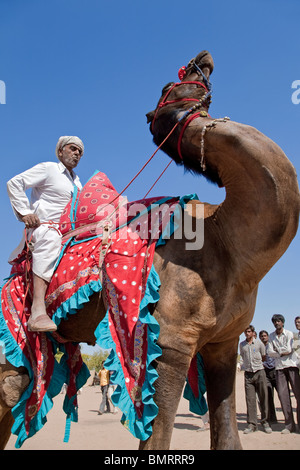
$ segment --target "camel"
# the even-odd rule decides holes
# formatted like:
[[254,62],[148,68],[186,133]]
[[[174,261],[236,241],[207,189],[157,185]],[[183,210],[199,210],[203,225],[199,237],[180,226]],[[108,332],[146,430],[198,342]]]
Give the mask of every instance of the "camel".
[[[198,250],[187,250],[184,229],[182,238],[171,237],[165,245],[157,247],[154,257],[154,266],[161,280],[160,300],[153,308],[153,313],[160,326],[159,344],[163,354],[156,360],[156,369],[159,377],[155,383],[155,399],[159,412],[153,423],[152,437],[140,442],[139,450],[169,449],[176,412],[192,358],[199,352],[203,357],[210,419],[211,449],[229,450],[241,449],[235,413],[235,383],[237,352],[239,337],[253,318],[259,282],[286,251],[297,232],[300,206],[300,197],[296,174],[293,166],[284,153],[274,142],[254,128],[225,119],[215,120],[208,115],[210,77],[214,66],[212,57],[207,51],[203,51],[190,61],[179,84],[167,84],[155,110],[147,115],[155,143],[179,165],[183,165],[192,172],[200,174],[227,190],[225,200],[219,205],[204,204],[204,245]],[[94,330],[106,312],[104,302],[98,294],[94,294],[89,303],[80,311],[59,325],[59,333],[67,340],[95,344]],[[0,382],[0,432],[2,448],[9,438],[12,419],[10,410],[27,385],[24,370],[15,370],[8,364]],[[187,205],[186,211],[193,220],[197,215],[197,200]]]

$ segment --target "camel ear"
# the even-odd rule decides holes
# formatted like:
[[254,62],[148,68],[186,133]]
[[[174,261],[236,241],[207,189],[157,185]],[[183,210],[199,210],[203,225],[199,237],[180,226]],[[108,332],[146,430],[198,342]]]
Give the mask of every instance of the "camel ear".
[[155,111],[152,111],[146,114],[147,119],[147,123],[153,122],[152,121],[154,117]]

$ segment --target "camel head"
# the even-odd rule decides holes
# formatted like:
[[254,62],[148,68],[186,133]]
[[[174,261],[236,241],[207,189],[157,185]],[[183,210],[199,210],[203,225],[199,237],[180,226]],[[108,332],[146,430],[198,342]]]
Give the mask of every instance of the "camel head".
[[[196,173],[203,174],[208,180],[221,186],[223,185],[215,168],[207,167],[204,171],[197,162],[195,165],[195,160],[189,158],[189,149],[186,149],[184,160],[180,154],[181,144],[181,137],[180,130],[184,129],[184,124],[188,119],[190,115],[208,117],[207,113],[211,100],[211,89],[210,76],[214,68],[214,63],[212,57],[208,51],[204,50],[188,62],[187,66],[180,68],[178,74],[180,81],[176,83],[170,82],[163,88],[162,93],[155,110],[147,114],[147,122],[150,123],[150,131],[153,135],[153,141],[179,165],[184,165],[187,170]],[[179,125],[178,129],[163,143],[167,135],[172,132],[177,123]]]
[[[214,67],[214,63],[212,57],[208,51],[205,50],[200,52],[197,56],[189,61],[188,65],[183,67],[179,70],[178,75],[182,83],[189,81],[197,81],[205,85],[208,90],[212,87],[209,80],[210,76],[213,71]],[[155,115],[165,96],[175,84],[175,82],[169,82],[163,87],[160,99],[159,100],[156,109],[146,114],[147,119],[147,123],[152,123]],[[181,88],[176,89],[174,87],[174,93],[180,96],[184,96],[185,91]],[[202,92],[206,89],[202,89],[200,94],[205,94]],[[177,97],[172,96],[172,99],[177,99]],[[149,127],[152,133],[152,126]]]

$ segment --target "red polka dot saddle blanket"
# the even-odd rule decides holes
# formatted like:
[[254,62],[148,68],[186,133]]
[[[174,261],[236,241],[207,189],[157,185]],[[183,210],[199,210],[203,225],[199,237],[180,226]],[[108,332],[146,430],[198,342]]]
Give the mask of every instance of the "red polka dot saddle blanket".
[[[183,197],[162,197],[130,202],[118,194],[105,174],[96,172],[80,192],[74,189],[74,195],[61,216],[62,248],[60,258],[48,289],[45,300],[48,313],[57,324],[83,307],[94,293],[102,292],[107,308],[106,315],[95,331],[97,342],[102,348],[111,350],[105,367],[113,371],[112,380],[117,386],[112,399],[117,407],[123,412],[122,422],[135,437],[144,440],[152,434],[151,423],[157,414],[158,410],[153,398],[155,390],[154,383],[158,376],[152,363],[161,353],[157,343],[159,326],[149,310],[150,305],[158,302],[160,281],[153,265],[154,249],[160,244],[165,243],[175,230],[175,216],[189,200],[198,198],[195,194]],[[67,391],[64,406],[68,421],[77,421],[77,390],[83,386],[90,374],[82,360],[78,344],[63,343],[58,334],[32,333],[27,330],[27,321],[30,311],[30,271],[26,257],[13,266],[10,278],[4,283],[1,293],[0,340],[5,345],[6,359],[17,367],[21,365],[28,369],[31,381],[30,385],[13,411],[15,422],[12,432],[17,435],[16,447],[20,447],[24,440],[36,433],[46,422],[46,416],[53,404],[53,398],[67,383]],[[57,362],[56,355],[57,351],[63,352],[63,357]]]

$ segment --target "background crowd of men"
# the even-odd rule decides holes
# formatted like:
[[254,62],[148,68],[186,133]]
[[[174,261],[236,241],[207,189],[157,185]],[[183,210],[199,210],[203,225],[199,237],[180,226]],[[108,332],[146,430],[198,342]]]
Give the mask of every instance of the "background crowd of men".
[[[245,330],[245,340],[240,343],[240,359],[244,376],[245,393],[247,409],[247,427],[244,431],[245,435],[257,431],[257,400],[259,405],[261,417],[261,424],[265,433],[272,433],[271,424],[277,423],[276,411],[274,404],[274,389],[278,395],[285,421],[285,425],[282,434],[300,431],[300,377],[299,373],[300,361],[300,356],[297,352],[297,343],[292,332],[284,328],[285,320],[284,315],[277,314],[272,316],[272,322],[276,330],[270,334],[266,330],[259,331],[259,339],[253,326],[249,325]],[[296,405],[297,426],[294,418],[291,397],[291,392],[295,395]],[[294,322],[300,336],[300,317],[296,317]]]

